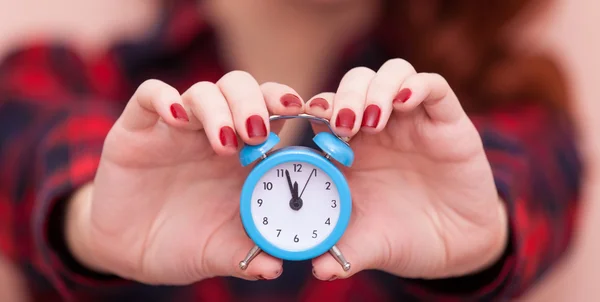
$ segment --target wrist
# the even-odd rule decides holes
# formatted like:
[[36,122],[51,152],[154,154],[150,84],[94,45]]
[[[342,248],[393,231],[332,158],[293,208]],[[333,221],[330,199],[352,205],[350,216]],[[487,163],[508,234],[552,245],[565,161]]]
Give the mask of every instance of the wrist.
[[484,257],[484,261],[479,270],[483,270],[488,268],[499,261],[505,253],[508,246],[509,231],[508,220],[508,215],[506,207],[506,203],[498,196],[497,211],[497,217],[495,230],[491,233],[497,234],[495,236],[491,236],[492,238],[488,250],[483,254],[488,256]]
[[494,216],[486,216],[486,224],[479,226],[479,232],[476,236],[477,240],[464,247],[463,253],[452,261],[443,273],[437,276],[439,278],[456,278],[462,276],[477,274],[488,269],[502,260],[509,245],[509,239],[508,214],[505,204],[499,196],[498,201],[493,206]]
[[459,276],[477,274],[489,269],[489,268],[502,261],[507,249],[509,245],[509,238],[508,215],[505,202],[498,196],[498,201],[495,207],[495,214],[494,219],[490,219],[490,225],[487,226],[486,237],[487,239],[478,252],[479,257],[472,257],[476,255],[471,255],[472,262],[464,266],[465,270],[461,271],[460,267],[455,268],[460,272],[450,275]]
[[491,240],[487,246],[489,247],[481,252],[482,257],[475,263],[466,264],[467,267],[475,268],[464,271],[450,273],[445,277],[425,279],[418,279],[410,280],[409,282],[435,293],[463,295],[469,295],[477,292],[492,285],[501,287],[512,264],[511,259],[514,253],[514,248],[510,239],[511,235],[506,205],[500,198],[499,200],[497,221],[493,221],[497,224],[492,232]]
[[83,268],[99,274],[107,274],[108,272],[99,262],[95,256],[90,234],[89,222],[91,201],[93,189],[93,185],[91,183],[82,187],[74,193],[67,202],[65,212],[64,231],[66,246],[74,260],[80,264]]

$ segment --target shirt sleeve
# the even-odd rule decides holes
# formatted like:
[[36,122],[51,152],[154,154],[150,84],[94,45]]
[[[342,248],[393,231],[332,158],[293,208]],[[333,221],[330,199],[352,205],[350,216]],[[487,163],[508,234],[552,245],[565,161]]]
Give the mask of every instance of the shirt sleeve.
[[491,114],[474,116],[473,120],[480,133],[493,173],[499,195],[507,205],[509,224],[509,242],[504,254],[496,264],[479,273],[453,279],[431,280],[407,280],[406,291],[412,296],[425,301],[482,301],[511,300],[522,295],[544,276],[568,249],[573,232],[579,198],[582,170],[579,153],[576,144],[577,139],[575,130],[567,114],[550,110],[539,105],[529,105],[496,111]]
[[36,46],[10,54],[0,65],[0,168],[0,219],[0,248],[28,273],[35,291],[59,292],[66,299],[72,296],[76,288],[84,286],[86,277],[77,275],[72,268],[67,255],[60,253],[62,236],[62,220],[58,224],[50,221],[53,217],[59,217],[62,203],[79,187],[93,180],[100,157],[105,137],[122,110],[120,103],[108,101],[106,95],[93,83],[90,69],[72,53],[61,47]]

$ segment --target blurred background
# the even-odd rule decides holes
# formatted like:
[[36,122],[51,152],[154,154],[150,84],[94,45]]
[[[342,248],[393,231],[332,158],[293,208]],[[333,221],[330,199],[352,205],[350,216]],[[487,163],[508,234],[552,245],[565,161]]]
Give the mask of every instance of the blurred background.
[[[530,50],[537,48],[552,52],[561,61],[569,80],[580,130],[580,140],[586,163],[589,168],[584,191],[584,197],[578,234],[570,254],[522,301],[600,301],[600,234],[600,161],[600,119],[596,118],[600,111],[600,96],[598,71],[600,71],[600,0],[556,0],[549,11],[541,19],[528,23],[522,42],[524,48]],[[50,35],[70,42],[88,56],[94,56],[113,41],[138,35],[146,30],[158,13],[157,0],[56,0],[52,1],[32,0],[0,0],[0,59],[13,48],[42,36]],[[11,267],[0,256],[0,301],[19,301],[13,296],[7,296],[20,288],[19,280]]]

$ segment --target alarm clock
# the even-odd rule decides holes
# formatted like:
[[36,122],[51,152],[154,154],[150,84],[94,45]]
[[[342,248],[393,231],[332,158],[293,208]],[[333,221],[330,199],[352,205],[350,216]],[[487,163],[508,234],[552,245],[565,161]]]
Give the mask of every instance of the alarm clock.
[[243,185],[240,198],[240,214],[242,223],[246,233],[255,245],[238,265],[243,271],[259,253],[264,252],[276,258],[289,261],[301,261],[315,258],[329,251],[346,272],[352,267],[336,245],[348,226],[352,210],[352,198],[346,178],[332,160],[348,168],[353,164],[354,154],[348,143],[348,139],[336,135],[327,119],[305,114],[290,116],[276,115],[269,117],[271,121],[280,119],[301,118],[324,123],[329,130],[315,135],[313,141],[320,150],[302,146],[290,146],[272,150],[280,141],[278,136],[271,132],[263,143],[258,145],[245,145],[238,154],[242,167],[255,163]]

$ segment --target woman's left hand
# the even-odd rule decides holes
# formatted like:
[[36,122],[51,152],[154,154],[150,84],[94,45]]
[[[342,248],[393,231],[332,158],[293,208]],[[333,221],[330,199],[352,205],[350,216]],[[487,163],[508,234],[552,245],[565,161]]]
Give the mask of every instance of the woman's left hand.
[[[352,167],[343,171],[348,179],[353,198],[353,212],[351,221],[345,234],[337,245],[352,265],[352,269],[346,273],[330,254],[326,254],[313,261],[315,277],[324,280],[348,277],[362,270],[375,269],[408,278],[441,278],[464,275],[483,269],[497,261],[506,247],[507,235],[507,213],[496,189],[490,165],[486,157],[479,133],[463,110],[456,96],[443,77],[437,74],[419,73],[407,61],[396,59],[386,62],[377,72],[363,67],[352,69],[344,76],[336,93],[322,93],[307,101],[307,113],[329,119],[338,135],[352,137],[350,144],[355,153],[355,161]],[[322,126],[314,124],[314,131],[323,131]]]

